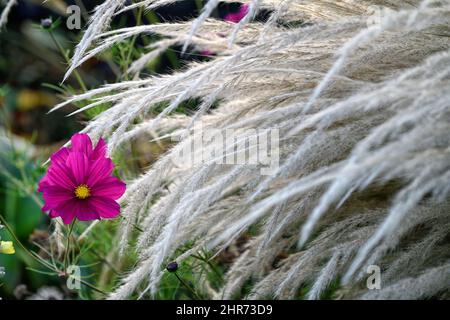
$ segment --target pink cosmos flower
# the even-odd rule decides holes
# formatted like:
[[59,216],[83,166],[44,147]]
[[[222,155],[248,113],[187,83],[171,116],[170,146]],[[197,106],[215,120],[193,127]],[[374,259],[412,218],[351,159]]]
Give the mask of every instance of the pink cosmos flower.
[[[242,4],[237,12],[233,13],[228,13],[228,14],[224,16],[224,20],[230,22],[237,23],[243,19],[246,15],[247,14],[249,9],[249,5],[245,4]],[[212,51],[208,49],[204,49],[200,51],[200,55],[206,57],[212,56],[216,54]],[[226,35],[219,34],[221,37],[225,36]]]
[[228,13],[224,18],[225,21],[236,23],[240,22],[247,14],[249,9],[249,5],[247,4],[242,4],[237,12],[233,13]]
[[39,183],[38,191],[43,193],[45,204],[42,210],[49,213],[50,218],[61,217],[65,224],[70,224],[75,218],[82,221],[113,218],[117,217],[120,212],[120,205],[116,202],[125,192],[126,186],[124,182],[111,175],[114,167],[112,160],[106,157],[106,142],[101,138],[94,149],[88,134],[76,134],[71,137],[71,148],[63,147],[51,156],[51,164],[46,174]]
[[214,55],[214,51],[213,53],[212,51],[208,49],[204,49],[200,51],[200,55],[203,56],[207,57],[210,56]]

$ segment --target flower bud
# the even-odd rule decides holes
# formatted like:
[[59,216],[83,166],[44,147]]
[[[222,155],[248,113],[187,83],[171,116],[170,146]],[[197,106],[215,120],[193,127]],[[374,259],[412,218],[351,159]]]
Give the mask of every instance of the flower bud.
[[45,29],[49,29],[52,25],[53,23],[52,18],[48,18],[44,19],[41,19],[41,26]]
[[178,269],[178,264],[175,262],[170,262],[167,266],[167,268],[166,266],[167,271],[172,272],[176,272]]

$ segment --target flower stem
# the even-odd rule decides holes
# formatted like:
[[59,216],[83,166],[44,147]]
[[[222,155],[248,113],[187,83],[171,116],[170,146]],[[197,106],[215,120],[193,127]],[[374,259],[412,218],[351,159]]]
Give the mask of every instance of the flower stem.
[[71,224],[69,228],[69,230],[67,236],[67,240],[65,253],[64,258],[64,271],[66,272],[68,264],[68,254],[70,250],[70,239],[76,220],[77,219],[74,219]]
[[77,278],[77,280],[78,280],[84,285],[88,287],[94,291],[95,291],[106,296],[107,294],[107,293],[91,284],[90,283],[85,281],[85,280]]
[[[135,43],[138,36],[139,35],[135,35],[131,40],[130,46],[129,47],[127,56],[126,56],[124,73],[125,75],[125,79],[127,79],[128,78],[127,71],[131,62],[131,59],[134,48]],[[140,6],[136,15],[135,13],[136,25],[137,26],[141,25],[142,15],[142,11],[144,10]]]
[[207,257],[203,257],[199,254],[200,255],[192,255],[192,257],[197,259],[201,261],[206,263],[216,275],[220,278],[222,277],[221,273],[220,273]]
[[15,233],[6,221],[4,217],[0,214],[0,219],[1,223],[5,226],[6,229],[16,242],[32,259],[36,261],[43,266],[53,271],[58,271],[54,267],[47,263],[43,260],[39,259],[37,255],[36,255],[31,251],[27,248],[25,246],[18,238]]
[[[12,229],[0,213],[0,220],[10,234],[19,246],[32,258],[44,267],[52,271],[56,274],[62,274],[64,278],[67,278],[66,269],[62,272],[55,267],[50,265],[44,261],[39,259],[32,251],[28,250],[18,238]],[[81,283],[86,286],[93,290],[106,296],[107,293],[98,288],[86,281],[79,278],[75,278]],[[71,230],[75,222],[75,219],[71,226]],[[69,235],[68,239],[71,236]],[[66,254],[67,256],[67,249]]]
[[177,273],[178,272],[173,272],[181,284],[193,295],[195,300],[201,300],[201,299],[197,294],[194,289],[183,280]]
[[30,254],[31,257],[35,258],[21,242],[17,237],[12,229],[3,217],[4,216],[0,215],[0,219],[1,223],[5,226],[6,229],[13,238],[17,243],[23,249],[29,254]]
[[[67,64],[70,64],[70,59],[64,49],[58,41],[54,35],[52,30],[49,30],[49,35],[50,33],[51,38],[60,52],[61,54],[64,58]],[[74,70],[73,73],[77,81],[84,92],[88,91],[86,86],[83,81],[80,75],[77,70]]]

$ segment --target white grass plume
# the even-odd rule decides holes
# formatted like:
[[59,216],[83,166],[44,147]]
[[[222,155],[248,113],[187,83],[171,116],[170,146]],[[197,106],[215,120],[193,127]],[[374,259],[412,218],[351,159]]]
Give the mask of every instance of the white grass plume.
[[[449,284],[443,284],[442,271],[448,269],[448,239],[450,179],[450,129],[449,82],[450,76],[449,1],[341,1],[332,7],[328,1],[253,1],[247,18],[239,26],[206,19],[215,2],[211,1],[201,18],[193,22],[167,23],[108,31],[96,27],[91,33],[92,50],[87,52],[86,40],[77,59],[79,63],[129,36],[150,32],[164,35],[130,68],[136,80],[105,86],[67,100],[54,108],[58,109],[72,102],[88,100],[83,110],[108,102],[111,106],[83,129],[95,138],[106,136],[109,142],[109,152],[113,155],[138,138],[151,136],[157,142],[178,133],[182,137],[153,164],[132,181],[122,199],[124,220],[121,226],[119,246],[123,254],[133,238],[135,223],[142,228],[135,245],[140,261],[108,298],[125,299],[134,293],[143,298],[152,297],[157,291],[166,263],[171,260],[181,261],[204,247],[216,253],[230,245],[252,226],[256,233],[246,244],[245,250],[228,269],[222,288],[213,289],[201,279],[204,294],[217,299],[234,297],[250,279],[255,284],[246,298],[317,299],[336,281],[340,286],[334,297],[359,298],[413,298],[440,297]],[[179,151],[192,143],[194,130],[201,123],[204,128],[244,132],[248,129],[279,129],[280,166],[272,176],[261,176],[259,165],[222,166],[214,163],[214,159],[193,167],[180,165],[172,161]],[[185,69],[170,75],[139,78],[146,63],[173,43],[190,43],[198,48],[215,47],[219,53],[210,61],[190,63]],[[387,280],[379,294],[364,290],[364,275],[368,264],[382,265]],[[392,11],[376,26],[367,26],[367,9],[374,4],[388,6]],[[181,103],[192,98],[203,99],[195,112],[178,115],[171,114]],[[250,21],[259,6],[274,13],[267,25]],[[148,7],[169,1],[142,1],[135,4]],[[174,254],[188,241],[193,247],[178,255]],[[226,45],[233,33],[238,34],[232,48]],[[155,115],[155,106],[162,103],[168,106]],[[426,247],[428,259],[415,259]],[[300,296],[300,287],[311,287],[306,296]],[[409,267],[413,258],[418,264],[413,268]]]
[[9,0],[3,10],[0,16],[0,29],[4,27],[7,23],[9,14],[13,6],[17,4],[17,0]]
[[109,27],[109,24],[114,14],[118,9],[122,7],[126,0],[107,0],[100,5],[96,7],[94,13],[89,22],[89,25],[86,31],[84,32],[83,37],[77,45],[71,61],[71,65],[64,76],[63,83],[73,71],[73,70],[79,66],[81,62],[80,62],[85,52],[90,46],[93,42],[95,36],[102,32]]

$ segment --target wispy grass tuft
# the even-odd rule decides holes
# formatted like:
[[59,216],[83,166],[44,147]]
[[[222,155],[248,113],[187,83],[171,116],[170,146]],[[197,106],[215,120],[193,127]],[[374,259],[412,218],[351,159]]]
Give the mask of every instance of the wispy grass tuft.
[[[217,299],[234,297],[237,292],[247,292],[246,298],[319,298],[332,289],[335,297],[378,298],[423,298],[437,296],[448,286],[442,278],[448,268],[448,249],[450,174],[450,108],[449,104],[450,44],[448,40],[450,1],[346,1],[331,3],[327,1],[252,1],[248,18],[238,25],[206,19],[216,1],[210,1],[199,19],[189,22],[139,26],[104,32],[112,15],[122,8],[123,1],[107,1],[97,10],[73,58],[68,74],[87,59],[125,39],[150,32],[160,34],[163,38],[151,46],[148,53],[132,63],[129,72],[135,74],[135,80],[106,85],[69,99],[54,109],[79,101],[90,100],[83,110],[100,105],[111,105],[83,129],[94,137],[107,136],[112,156],[131,142],[150,133],[160,138],[183,132],[182,139],[131,182],[122,200],[124,207],[118,242],[122,253],[135,249],[140,263],[128,273],[110,295],[109,299],[125,299],[131,296],[159,296],[162,290],[159,285],[166,278],[165,263],[189,261],[202,250],[214,253],[224,252],[249,230],[253,229],[242,250],[232,261],[219,286],[206,279],[199,295]],[[193,168],[176,166],[171,157],[193,141],[192,129],[201,122],[204,128],[244,130],[249,128],[280,129],[280,167],[272,176],[261,176],[259,166],[223,166],[208,162]],[[198,50],[206,48],[217,53],[212,60],[191,63],[184,69],[169,75],[139,77],[147,63],[175,43],[191,43]],[[365,288],[366,269],[371,263],[383,266],[383,289],[374,293]],[[183,114],[172,113],[179,105],[194,97],[203,101],[196,112]],[[267,23],[249,22],[259,6],[274,13]],[[375,4],[390,8],[373,26],[369,8]],[[141,1],[131,6],[155,7],[171,1]],[[136,234],[134,224],[143,231]]]

